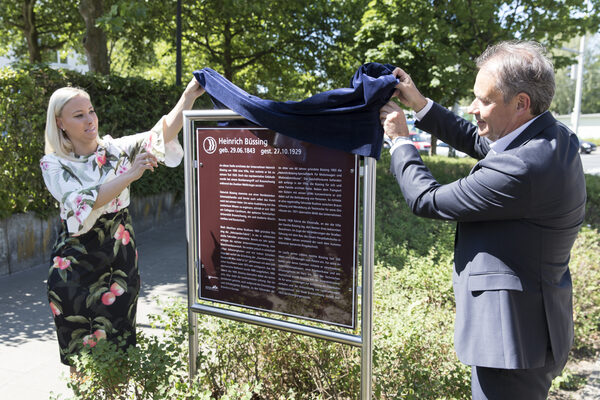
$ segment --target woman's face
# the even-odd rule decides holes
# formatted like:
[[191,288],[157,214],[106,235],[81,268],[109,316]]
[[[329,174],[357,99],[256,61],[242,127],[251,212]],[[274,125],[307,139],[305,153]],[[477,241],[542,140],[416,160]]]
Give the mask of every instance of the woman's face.
[[74,152],[79,155],[88,155],[94,152],[97,148],[98,128],[98,119],[90,100],[83,96],[77,95],[68,101],[64,106],[61,115],[55,119],[59,128],[65,131],[67,136],[73,145]]

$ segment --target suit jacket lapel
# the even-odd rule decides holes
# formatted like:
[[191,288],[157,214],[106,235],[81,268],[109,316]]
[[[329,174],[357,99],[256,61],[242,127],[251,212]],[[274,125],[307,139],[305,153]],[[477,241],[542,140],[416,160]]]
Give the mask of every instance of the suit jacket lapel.
[[538,118],[510,143],[505,150],[509,150],[520,146],[524,144],[530,140],[549,126],[554,123],[556,123],[556,120],[549,111],[542,113],[539,118]]

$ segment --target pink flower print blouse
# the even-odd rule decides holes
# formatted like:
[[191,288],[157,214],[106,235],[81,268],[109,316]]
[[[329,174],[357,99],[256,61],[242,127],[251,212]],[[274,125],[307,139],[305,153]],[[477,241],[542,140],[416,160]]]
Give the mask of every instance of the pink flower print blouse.
[[150,131],[115,139],[108,135],[103,137],[95,153],[72,160],[57,156],[55,153],[45,155],[39,163],[46,186],[53,196],[60,204],[60,217],[65,220],[69,233],[76,236],[85,233],[92,227],[101,214],[116,212],[128,206],[130,201],[128,188],[122,191],[116,199],[97,209],[93,210],[98,193],[98,189],[102,184],[110,181],[128,170],[138,154],[145,152],[149,152],[156,156],[159,161],[170,167],[178,166],[183,156],[183,149],[176,138],[168,143],[164,143],[163,134],[163,117]]

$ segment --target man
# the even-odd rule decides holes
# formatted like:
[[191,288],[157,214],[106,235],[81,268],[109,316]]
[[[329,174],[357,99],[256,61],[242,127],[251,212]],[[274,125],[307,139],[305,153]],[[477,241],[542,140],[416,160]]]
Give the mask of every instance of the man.
[[552,64],[543,54],[543,48],[535,42],[503,42],[487,49],[477,60],[478,72],[474,87],[475,99],[468,110],[478,122],[475,126],[425,97],[418,90],[407,73],[398,68],[393,73],[399,79],[396,95],[402,103],[416,111],[417,127],[436,136],[445,142],[479,160],[468,176],[447,185],[439,185],[423,163],[416,149],[410,143],[404,115],[399,106],[391,101],[380,110],[385,133],[393,140],[391,166],[407,202],[417,216],[458,221],[456,232],[453,281],[456,302],[455,347],[459,360],[472,367],[472,394],[474,399],[545,399],[552,381],[563,369],[573,340],[572,287],[568,263],[572,246],[583,220],[586,197],[584,176],[578,150],[578,140],[570,130],[555,120],[547,110],[554,94],[554,76]]

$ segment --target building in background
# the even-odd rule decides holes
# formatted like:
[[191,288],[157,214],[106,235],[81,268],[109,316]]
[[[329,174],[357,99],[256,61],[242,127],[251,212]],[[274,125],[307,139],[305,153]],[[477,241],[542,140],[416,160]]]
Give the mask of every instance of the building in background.
[[[60,69],[60,68],[72,70],[82,73],[85,73],[89,71],[89,67],[81,55],[73,51],[66,53],[60,51],[56,51],[56,61],[47,64],[54,69]],[[0,56],[0,68],[8,66],[17,61],[14,57],[13,57],[9,54],[4,56]]]

